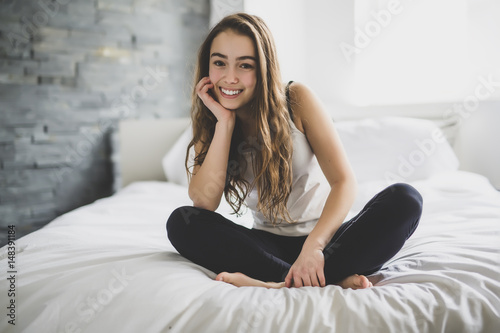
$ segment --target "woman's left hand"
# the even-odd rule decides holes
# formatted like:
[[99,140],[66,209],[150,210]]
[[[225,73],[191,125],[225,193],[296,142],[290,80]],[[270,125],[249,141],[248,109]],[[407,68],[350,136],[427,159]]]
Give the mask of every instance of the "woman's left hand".
[[322,251],[320,248],[312,249],[303,248],[299,256],[290,269],[285,279],[285,283],[286,287],[319,286],[324,287],[326,284],[324,273],[324,256]]

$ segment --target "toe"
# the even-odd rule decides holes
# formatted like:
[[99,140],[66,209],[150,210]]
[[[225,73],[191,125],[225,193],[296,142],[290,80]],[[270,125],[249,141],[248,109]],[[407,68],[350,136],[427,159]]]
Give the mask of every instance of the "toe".
[[371,287],[372,285],[371,283],[366,276],[361,275],[359,278],[360,278],[360,288],[364,289],[367,288]]
[[221,273],[220,273],[217,275],[215,280],[218,281],[227,282],[225,281],[226,273],[227,272],[223,272]]

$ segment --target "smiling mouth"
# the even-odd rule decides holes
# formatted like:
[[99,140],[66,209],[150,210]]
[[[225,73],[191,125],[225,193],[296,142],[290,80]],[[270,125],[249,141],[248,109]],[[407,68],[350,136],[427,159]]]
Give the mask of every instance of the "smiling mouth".
[[223,95],[230,97],[234,97],[240,94],[244,90],[235,90],[220,88],[220,92],[221,91]]

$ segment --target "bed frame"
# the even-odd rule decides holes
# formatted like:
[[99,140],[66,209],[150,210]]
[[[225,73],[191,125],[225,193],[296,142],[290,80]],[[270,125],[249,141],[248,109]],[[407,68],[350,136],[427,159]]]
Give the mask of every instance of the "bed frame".
[[[117,168],[120,185],[119,188],[123,187],[135,181],[146,181],[150,180],[165,181],[166,179],[162,168],[161,161],[164,155],[182,133],[190,124],[190,117],[181,117],[183,118],[159,119],[128,119],[120,121],[119,126],[119,143],[118,154],[119,158]],[[456,119],[437,119],[424,116],[416,117],[434,121],[443,131],[452,145],[457,134]],[[364,118],[355,116],[350,119],[341,119],[344,120],[354,120]],[[406,116],[416,116],[414,114]]]
[[120,144],[119,153],[119,168],[121,176],[121,185],[125,186],[135,181],[145,181],[152,180],[165,181],[166,179],[162,169],[161,160],[170,147],[174,144],[176,140],[190,124],[190,118],[184,118],[162,119],[134,119],[124,120],[119,123],[119,140]]

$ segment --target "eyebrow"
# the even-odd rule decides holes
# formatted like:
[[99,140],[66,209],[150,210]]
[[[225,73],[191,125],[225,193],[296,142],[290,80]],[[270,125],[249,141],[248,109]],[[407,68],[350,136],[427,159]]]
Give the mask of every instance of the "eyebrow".
[[[228,59],[228,56],[222,54],[217,52],[215,52],[211,54],[211,58],[214,57],[219,57],[224,59]],[[250,59],[251,60],[256,61],[256,58],[252,56],[240,56],[242,57],[237,57],[236,60],[238,61]]]

